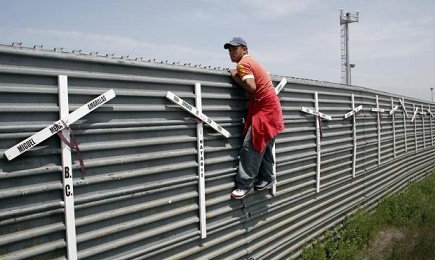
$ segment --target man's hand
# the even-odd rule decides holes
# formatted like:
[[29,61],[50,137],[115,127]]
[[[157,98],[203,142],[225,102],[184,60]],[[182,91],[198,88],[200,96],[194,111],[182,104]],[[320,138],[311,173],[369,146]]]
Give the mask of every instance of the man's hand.
[[243,83],[236,69],[230,69],[229,72],[231,75],[233,79],[237,84],[242,86]]
[[230,69],[229,72],[231,75],[234,81],[249,93],[253,93],[256,91],[256,87],[255,80],[250,78],[243,81],[242,80],[236,69]]
[[233,79],[238,76],[238,73],[236,69],[230,69],[229,71]]

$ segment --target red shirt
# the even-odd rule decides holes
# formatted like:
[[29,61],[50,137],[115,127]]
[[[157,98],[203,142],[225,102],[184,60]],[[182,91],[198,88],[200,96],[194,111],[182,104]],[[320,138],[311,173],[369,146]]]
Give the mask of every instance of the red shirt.
[[256,90],[254,94],[249,93],[250,98],[259,98],[262,93],[266,92],[271,89],[275,89],[268,73],[261,64],[257,62],[254,58],[246,54],[237,64],[237,69],[238,73],[243,81],[248,78],[254,78],[256,85]]
[[256,61],[250,56],[246,55],[237,63],[237,70],[242,80],[249,78],[254,78],[256,85],[256,89],[255,93],[249,94],[248,114],[247,116],[243,133],[246,134],[251,126],[252,134],[252,140],[254,149],[261,153],[264,150],[269,140],[273,138],[284,130],[281,104],[275,92],[273,84],[267,71]]

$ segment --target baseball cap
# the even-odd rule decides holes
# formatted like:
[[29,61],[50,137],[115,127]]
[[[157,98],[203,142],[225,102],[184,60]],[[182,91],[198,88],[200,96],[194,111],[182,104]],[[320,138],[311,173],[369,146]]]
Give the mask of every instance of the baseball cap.
[[239,37],[233,37],[229,42],[224,45],[224,49],[228,49],[231,46],[237,46],[242,45],[246,47],[248,47],[246,42],[243,38]]

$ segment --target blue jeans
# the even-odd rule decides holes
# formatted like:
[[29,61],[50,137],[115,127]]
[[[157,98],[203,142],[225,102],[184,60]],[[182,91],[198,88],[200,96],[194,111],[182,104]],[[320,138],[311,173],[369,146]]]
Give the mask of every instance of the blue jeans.
[[253,148],[252,141],[252,133],[250,128],[244,139],[242,147],[240,153],[240,157],[238,171],[235,178],[236,188],[241,189],[248,189],[254,186],[254,182],[257,177],[259,179],[256,181],[264,181],[269,182],[274,181],[274,177],[273,166],[275,164],[274,157],[272,149],[275,142],[275,138],[269,140],[265,149],[261,153],[257,151]]

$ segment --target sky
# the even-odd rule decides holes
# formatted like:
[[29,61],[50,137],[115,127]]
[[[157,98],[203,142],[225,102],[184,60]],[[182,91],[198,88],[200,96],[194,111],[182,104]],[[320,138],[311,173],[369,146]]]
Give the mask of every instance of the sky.
[[359,11],[359,22],[349,24],[349,60],[355,66],[351,71],[351,83],[354,85],[419,99],[430,102],[434,96],[431,87],[435,88],[435,0],[236,0],[52,0],[26,0],[14,1],[0,0],[0,45],[10,45],[14,42],[22,42],[23,47],[42,45],[45,50],[63,47],[64,51],[80,50],[84,53],[98,52],[98,55],[114,54],[114,57],[128,56],[133,59],[141,57],[145,60],[176,62],[223,68],[234,68],[223,45],[235,36],[241,36],[247,41],[250,55],[254,56],[271,74],[337,83],[341,83],[341,42],[340,9],[353,14]]

